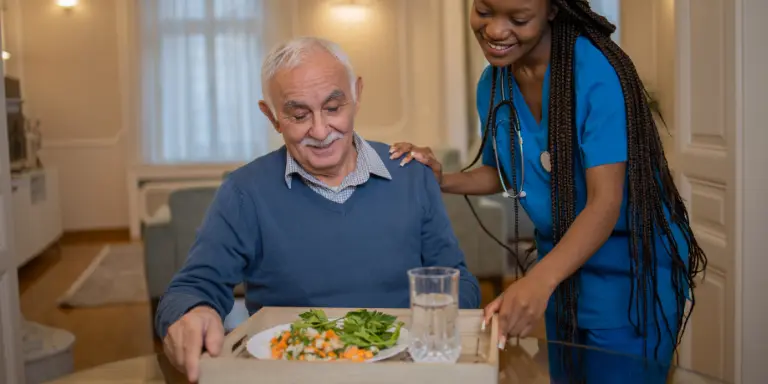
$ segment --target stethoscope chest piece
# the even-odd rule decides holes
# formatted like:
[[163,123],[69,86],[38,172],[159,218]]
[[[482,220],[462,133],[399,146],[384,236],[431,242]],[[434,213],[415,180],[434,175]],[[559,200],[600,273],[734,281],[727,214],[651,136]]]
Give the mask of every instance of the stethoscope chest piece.
[[543,168],[547,173],[551,173],[551,160],[550,155],[548,151],[545,151],[541,153],[540,158],[541,164]]
[[[502,196],[505,198],[511,198],[515,197],[513,196],[508,192],[506,191],[502,193]],[[525,191],[520,191],[518,195],[516,196],[519,198],[525,198],[527,195]]]

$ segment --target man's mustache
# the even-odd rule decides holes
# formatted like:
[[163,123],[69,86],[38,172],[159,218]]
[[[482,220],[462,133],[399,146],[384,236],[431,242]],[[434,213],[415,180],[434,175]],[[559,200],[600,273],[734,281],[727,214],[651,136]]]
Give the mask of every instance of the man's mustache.
[[322,148],[331,145],[335,141],[344,137],[344,135],[339,132],[334,130],[323,140],[321,141],[310,137],[306,137],[301,141],[301,145],[307,146],[318,147]]

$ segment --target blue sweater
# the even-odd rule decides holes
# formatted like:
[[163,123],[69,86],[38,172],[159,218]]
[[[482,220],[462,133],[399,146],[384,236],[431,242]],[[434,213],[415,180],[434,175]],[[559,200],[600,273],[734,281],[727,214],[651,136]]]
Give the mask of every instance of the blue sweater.
[[469,273],[443,204],[441,192],[432,171],[419,163],[400,168],[398,161],[388,159],[388,145],[369,142],[382,158],[392,176],[391,180],[373,176],[356,190],[343,205],[326,199],[306,186],[301,178],[294,178],[291,189],[285,184],[286,151],[285,147],[257,159],[229,175],[221,185],[204,220],[184,266],[174,277],[159,304],[155,321],[158,334],[164,338],[168,327],[195,306],[209,305],[224,318],[234,306],[233,287],[245,281],[247,307],[251,315],[263,306],[404,308],[410,305],[407,269],[424,266],[445,266],[458,268],[460,272],[459,303],[461,308],[478,308],[479,290],[477,280]]

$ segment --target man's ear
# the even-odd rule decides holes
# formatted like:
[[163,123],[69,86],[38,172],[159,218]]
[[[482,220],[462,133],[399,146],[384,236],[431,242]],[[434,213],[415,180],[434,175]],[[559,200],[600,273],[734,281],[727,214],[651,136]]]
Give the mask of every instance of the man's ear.
[[262,113],[269,119],[275,130],[279,133],[281,133],[280,126],[279,128],[279,123],[271,110],[268,105],[264,100],[260,100],[259,103],[259,107]]
[[362,77],[358,77],[354,85],[356,90],[355,110],[356,114],[359,111],[361,99],[363,88],[363,82]]

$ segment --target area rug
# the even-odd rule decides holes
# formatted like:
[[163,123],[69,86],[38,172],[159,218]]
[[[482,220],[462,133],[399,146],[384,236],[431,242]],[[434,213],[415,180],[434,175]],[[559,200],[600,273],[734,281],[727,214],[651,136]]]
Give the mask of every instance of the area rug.
[[117,304],[146,303],[149,299],[145,276],[143,250],[141,244],[131,243],[133,244],[116,244],[106,245],[99,254],[58,301],[59,306],[66,307],[92,307]]

